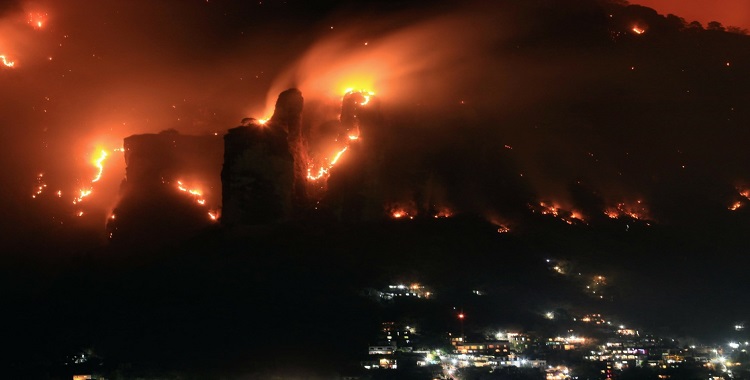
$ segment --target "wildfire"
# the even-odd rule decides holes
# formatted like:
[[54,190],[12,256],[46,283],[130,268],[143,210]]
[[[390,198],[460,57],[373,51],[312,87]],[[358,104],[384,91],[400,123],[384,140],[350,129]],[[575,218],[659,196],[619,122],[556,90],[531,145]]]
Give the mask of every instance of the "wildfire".
[[7,67],[11,68],[15,66],[15,62],[11,61],[4,55],[0,55],[0,61],[2,61],[3,65]]
[[646,210],[643,206],[641,200],[637,200],[635,205],[628,205],[625,203],[618,203],[615,207],[611,207],[604,212],[610,218],[615,219],[623,217],[628,217],[637,220],[641,220],[646,219]]
[[[91,181],[92,184],[97,182],[101,179],[103,172],[104,168],[103,161],[108,157],[108,153],[103,149],[99,149],[99,154],[94,156],[91,161],[92,165],[98,169],[97,173]],[[79,190],[79,195],[73,200],[73,204],[77,204],[81,202],[85,198],[91,195],[93,191],[93,186],[88,188],[84,188]]]
[[364,99],[359,102],[360,107],[361,106],[366,106],[370,101],[372,99],[370,98],[376,94],[372,92],[367,90],[356,90],[352,88],[347,88],[344,92],[344,97],[354,94],[358,94]]
[[203,205],[205,204],[205,199],[202,198],[202,193],[200,190],[194,189],[188,189],[183,183],[183,182],[178,180],[177,183],[177,188],[181,191],[190,194],[195,197],[196,203]]
[[[201,206],[206,206],[206,201],[201,190],[188,188],[181,180],[177,180],[177,186],[176,186],[179,191],[186,193],[192,196],[196,203]],[[218,220],[218,212],[212,210],[207,213],[209,218],[213,221]]]
[[415,205],[410,203],[404,204],[397,204],[390,207],[387,212],[390,217],[394,219],[414,219],[417,213]]
[[[737,188],[737,191],[740,196],[748,200],[750,200],[750,189],[745,189]],[[740,200],[735,202],[727,208],[730,209],[728,210],[735,211],[739,209],[744,205],[743,200]]]
[[100,156],[94,161],[94,165],[98,168],[98,172],[96,176],[92,181],[92,183],[94,182],[98,182],[101,178],[103,171],[103,161],[107,158],[108,154],[105,150],[101,150],[100,152]]
[[317,173],[313,174],[314,173],[313,169],[313,165],[311,162],[308,166],[307,173],[307,179],[311,181],[315,181],[328,175],[330,170],[338,161],[344,153],[348,148],[348,146],[342,149],[335,154],[328,164],[318,169]]
[[[348,144],[359,140],[360,136],[358,127],[355,127],[348,131],[347,138],[345,142],[347,145],[338,151],[319,168],[315,169],[316,165],[313,161],[308,164],[307,174],[306,178],[310,181],[316,181],[322,179],[326,179],[330,173],[331,168],[336,164],[348,148]],[[353,88],[345,88],[343,98],[354,94],[358,94],[363,98],[357,103],[361,106],[365,106],[371,101],[371,97],[375,95],[373,92],[366,90],[356,90]]]
[[538,207],[531,207],[535,213],[538,209],[540,214],[545,215],[549,215],[561,220],[570,225],[574,224],[576,222],[580,222],[585,223],[583,216],[579,213],[575,211],[567,211],[563,209],[556,205],[544,202],[540,202]]
[[402,209],[398,209],[391,212],[391,216],[395,219],[399,219],[406,218],[412,219],[415,217],[411,215],[410,215],[408,211]]

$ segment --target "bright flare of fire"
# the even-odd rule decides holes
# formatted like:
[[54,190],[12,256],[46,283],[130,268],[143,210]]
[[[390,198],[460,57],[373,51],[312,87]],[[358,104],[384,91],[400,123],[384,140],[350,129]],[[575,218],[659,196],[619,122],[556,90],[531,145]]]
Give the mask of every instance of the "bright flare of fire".
[[359,104],[360,106],[364,106],[368,104],[370,101],[372,99],[370,98],[376,94],[372,92],[367,90],[356,90],[352,88],[347,88],[344,92],[344,97],[353,94],[357,93],[361,95],[363,99]]
[[98,168],[98,172],[94,179],[93,178],[92,183],[94,182],[98,182],[101,178],[103,171],[103,161],[107,158],[108,154],[105,150],[101,150],[100,152],[100,156],[94,160],[94,165]]
[[728,209],[732,211],[736,211],[738,209],[742,207],[742,202],[738,201],[734,203],[728,208]]
[[326,166],[319,168],[316,174],[313,174],[313,166],[311,163],[308,167],[307,172],[307,179],[311,181],[315,181],[323,177],[328,175],[330,170],[338,161],[344,153],[349,147],[344,147],[342,150],[338,151]]
[[0,61],[2,61],[3,65],[7,67],[11,67],[11,68],[15,66],[15,62],[11,61],[4,55],[0,55]]
[[632,30],[635,34],[640,35],[644,34],[646,31],[645,29],[638,26],[634,26],[632,29]]
[[[315,170],[314,163],[310,162],[308,165],[307,174],[306,178],[310,181],[316,181],[329,175],[331,169],[348,149],[348,145],[336,153],[328,162],[321,167]],[[363,100],[358,104],[361,106],[367,105],[375,94],[373,92],[365,90],[355,90],[352,88],[348,88],[344,90],[344,97],[356,93],[362,94]],[[349,131],[347,143],[353,142],[359,140],[360,137],[358,128],[354,128]]]
[[[98,182],[101,178],[104,170],[103,161],[107,158],[108,154],[104,149],[99,149],[99,154],[93,156],[91,161],[92,165],[98,169],[97,173],[91,181],[92,184]],[[85,198],[91,195],[93,191],[93,186],[88,188],[80,189],[79,191],[79,195],[73,200],[73,204],[77,204],[81,202]]]

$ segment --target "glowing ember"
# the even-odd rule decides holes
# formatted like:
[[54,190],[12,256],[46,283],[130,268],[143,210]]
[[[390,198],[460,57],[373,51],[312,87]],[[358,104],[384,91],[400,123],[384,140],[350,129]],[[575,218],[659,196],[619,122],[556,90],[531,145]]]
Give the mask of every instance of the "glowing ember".
[[216,211],[209,211],[208,214],[209,218],[213,221],[217,221],[218,219],[218,212]]
[[501,234],[505,233],[509,233],[511,231],[509,227],[501,225],[498,229],[497,232]]
[[634,26],[632,29],[632,30],[635,34],[640,35],[644,34],[646,31],[645,29],[638,26]]
[[7,67],[14,67],[15,63],[16,62],[10,61],[9,61],[7,57],[4,55],[0,55],[0,61],[2,61],[3,65]]
[[42,194],[45,189],[47,188],[47,184],[46,183],[45,184],[43,179],[44,173],[40,173],[36,178],[37,182],[37,186],[36,186],[34,194],[33,193],[32,198],[36,198],[37,196]]
[[47,13],[41,14],[43,13],[29,13],[29,17],[28,18],[27,23],[32,26],[36,29],[42,29],[46,21],[46,19],[48,15]]
[[263,119],[257,119],[257,121],[259,124],[264,125],[268,122],[269,118],[265,118]]
[[727,208],[732,211],[736,211],[738,209],[742,207],[742,203],[739,201],[736,202],[732,204],[732,205]]

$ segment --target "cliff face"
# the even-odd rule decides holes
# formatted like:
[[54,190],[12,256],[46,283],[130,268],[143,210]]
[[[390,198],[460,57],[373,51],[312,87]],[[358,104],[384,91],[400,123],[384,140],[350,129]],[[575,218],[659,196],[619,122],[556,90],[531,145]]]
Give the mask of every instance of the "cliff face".
[[224,137],[225,144],[224,163],[221,174],[223,203],[221,221],[225,225],[248,225],[278,222],[288,218],[292,209],[293,161],[287,145],[287,133],[276,125],[262,125],[254,121],[245,126],[241,126],[231,129]]
[[[220,185],[218,173],[221,166],[221,140],[214,136],[186,136],[173,131],[166,131],[161,133],[135,135],[125,138],[123,143],[126,166],[126,177],[121,185],[120,198],[107,224],[111,242],[124,243],[138,241],[161,241],[179,238],[187,233],[212,223],[207,211],[219,204]],[[189,193],[188,189],[200,192],[200,197]],[[203,205],[196,201],[202,199]]]

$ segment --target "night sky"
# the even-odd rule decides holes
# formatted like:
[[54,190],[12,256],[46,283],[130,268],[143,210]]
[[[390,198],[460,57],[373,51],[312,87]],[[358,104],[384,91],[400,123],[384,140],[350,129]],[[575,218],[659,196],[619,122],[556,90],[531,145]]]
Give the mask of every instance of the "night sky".
[[[24,262],[15,278],[74,277],[85,271],[73,263],[51,271],[52,262],[108,253],[105,223],[120,200],[125,164],[121,150],[124,137],[167,130],[219,139],[245,117],[270,118],[278,93],[292,87],[300,88],[305,100],[304,123],[313,129],[336,116],[346,88],[373,91],[382,105],[384,146],[378,182],[382,187],[384,220],[390,211],[426,198],[455,214],[474,215],[496,227],[519,233],[516,252],[572,258],[618,273],[633,311],[647,313],[662,302],[674,308],[648,321],[660,327],[694,309],[697,302],[708,304],[701,317],[720,309],[727,314],[701,334],[706,336],[748,313],[747,306],[734,310],[734,301],[746,298],[739,268],[747,263],[745,238],[750,228],[750,38],[740,29],[750,29],[750,6],[747,1],[690,1],[642,0],[639,7],[623,1],[524,1],[480,2],[420,1],[304,1],[138,0],[0,1],[0,205],[3,211],[0,235],[4,260]],[[210,178],[189,177],[186,187],[200,189],[201,215],[221,210],[219,171]],[[635,302],[642,287],[655,288],[664,299]],[[685,299],[683,286],[694,281],[712,285],[691,290],[701,301]],[[296,250],[302,245],[275,247],[265,242],[267,251]],[[19,292],[22,304],[33,297]],[[337,254],[348,254],[339,244]]]

